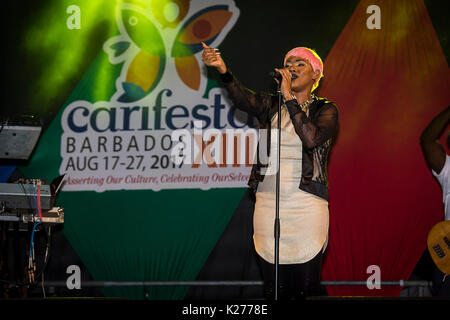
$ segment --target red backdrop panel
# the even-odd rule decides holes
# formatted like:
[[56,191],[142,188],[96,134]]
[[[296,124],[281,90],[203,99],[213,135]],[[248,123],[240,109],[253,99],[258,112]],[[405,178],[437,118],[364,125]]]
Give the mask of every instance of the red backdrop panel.
[[[326,59],[324,65],[325,77],[322,81],[319,94],[335,102],[339,108],[340,129],[336,144],[331,154],[329,166],[330,190],[330,222],[329,245],[323,268],[323,280],[366,280],[369,276],[366,271],[369,265],[378,265],[381,270],[381,280],[407,280],[425,249],[427,233],[433,225],[443,218],[442,197],[440,187],[427,167],[421,152],[419,138],[422,131],[435,115],[449,105],[450,97],[449,69],[423,0],[375,1],[381,10],[381,29],[370,30],[365,26],[368,15],[365,10],[375,2],[362,0],[359,4]],[[365,287],[340,287],[328,286],[328,295],[385,295],[394,296],[400,293],[401,287],[384,287],[380,290],[370,290]]]

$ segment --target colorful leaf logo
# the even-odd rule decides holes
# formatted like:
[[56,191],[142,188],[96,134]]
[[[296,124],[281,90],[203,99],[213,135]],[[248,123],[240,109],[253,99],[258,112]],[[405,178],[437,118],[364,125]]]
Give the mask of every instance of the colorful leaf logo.
[[[160,31],[166,28],[178,28],[169,57],[173,59],[178,76],[185,85],[193,90],[199,90],[201,82],[201,72],[198,58],[194,55],[202,50],[201,41],[209,45],[220,35],[222,30],[229,22],[233,14],[228,5],[216,5],[205,8],[195,13],[182,22],[189,11],[189,1],[183,0],[172,1],[168,0],[152,1],[148,11],[126,7],[121,10],[121,23],[126,34],[108,40],[105,47],[112,63],[118,63],[123,62],[132,56],[126,72],[125,80],[121,84],[123,93],[117,100],[121,102],[135,102],[150,94],[157,86],[163,76],[167,60],[166,45]],[[132,43],[139,50],[133,55],[129,54]],[[160,25],[159,29],[148,15],[150,13]]]
[[181,28],[176,38],[172,51],[172,56],[175,60],[175,64],[178,75],[185,84],[192,89],[198,90],[200,85],[200,70],[198,62],[194,55],[202,50],[201,42],[208,44],[212,43],[223,28],[228,22],[232,16],[232,12],[228,11],[228,6],[213,6],[202,10],[191,17]]

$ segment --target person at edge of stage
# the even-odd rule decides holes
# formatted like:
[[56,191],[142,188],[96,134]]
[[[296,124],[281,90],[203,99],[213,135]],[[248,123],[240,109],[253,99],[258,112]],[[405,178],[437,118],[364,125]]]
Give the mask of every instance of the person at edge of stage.
[[[443,194],[444,214],[444,221],[450,221],[450,157],[446,152],[441,144],[440,145],[439,139],[450,120],[450,105],[446,109],[437,114],[423,131],[420,137],[421,148],[427,164],[438,181],[442,189]],[[442,273],[436,265],[433,265],[434,272],[433,284],[431,290],[432,296],[450,297],[450,275]],[[450,132],[447,132],[446,143],[448,148],[450,148]]]
[[[317,87],[323,75],[323,62],[314,50],[304,47],[296,47],[285,55],[283,67],[274,69],[281,76],[280,80],[275,79],[280,86],[283,100],[281,110],[281,135],[280,196],[279,207],[280,227],[278,283],[278,300],[299,299],[320,294],[322,259],[328,240],[329,218],[327,164],[329,152],[338,130],[338,111],[336,105],[324,98],[315,97],[312,93]],[[262,162],[258,152],[257,161],[253,166],[248,184],[254,196],[255,204],[253,220],[253,242],[259,258],[264,282],[264,295],[266,299],[273,299],[275,275],[274,237],[276,174],[276,166],[277,144],[276,130],[278,117],[278,96],[264,92],[256,93],[245,88],[230,71],[217,48],[212,48],[203,43],[202,61],[209,67],[213,67],[217,70],[234,106],[248,113],[256,119],[261,133],[263,128],[267,130],[267,151],[269,161]],[[261,139],[257,148],[262,148]]]

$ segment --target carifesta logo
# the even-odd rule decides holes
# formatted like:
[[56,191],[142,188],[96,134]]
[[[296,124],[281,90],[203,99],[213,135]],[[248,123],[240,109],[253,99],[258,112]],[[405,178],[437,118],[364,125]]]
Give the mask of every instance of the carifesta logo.
[[[161,82],[166,72],[174,69],[179,79],[186,87],[203,95],[207,80],[201,71],[199,54],[202,50],[201,42],[211,45],[218,45],[234,24],[238,17],[239,11],[231,1],[210,1],[165,0],[161,1],[130,1],[122,3],[117,22],[121,35],[109,39],[104,45],[104,50],[108,53],[109,59],[112,64],[124,63],[121,75],[116,83],[117,88],[116,101],[126,103],[138,101],[153,92]],[[171,76],[172,84],[175,77]]]
[[[213,83],[209,84],[205,65],[201,62],[202,42],[217,48],[238,19],[239,11],[232,0],[161,0],[157,1],[141,0],[122,0],[116,16],[119,34],[107,40],[103,45],[107,60],[111,65],[103,67],[117,70],[112,65],[120,65],[120,73],[104,80],[105,86],[111,85],[108,81],[115,81],[115,92],[105,101],[74,100],[63,110],[61,121],[62,130],[60,150],[61,156],[60,173],[66,173],[68,178],[64,187],[65,191],[93,190],[99,192],[110,190],[150,189],[155,190],[185,188],[243,187],[247,182],[257,138],[255,130],[247,132],[252,118],[230,106],[223,89]],[[171,151],[176,143],[172,139],[172,133],[178,130],[190,133],[195,162],[174,161]],[[213,153],[215,161],[201,161],[209,155],[213,140],[221,144],[219,164],[218,160],[219,152]],[[210,130],[222,132],[219,140],[194,130]],[[230,130],[240,129],[244,130],[240,140],[226,133]],[[102,83],[98,83],[90,89],[95,92]],[[95,70],[100,74],[109,74],[106,70]],[[222,163],[224,159],[232,159],[230,164]]]

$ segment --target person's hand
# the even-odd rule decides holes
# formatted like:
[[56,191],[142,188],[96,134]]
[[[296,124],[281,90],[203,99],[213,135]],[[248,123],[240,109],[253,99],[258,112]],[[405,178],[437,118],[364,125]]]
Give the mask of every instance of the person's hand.
[[218,70],[218,72],[222,74],[226,73],[227,69],[227,68],[223,60],[220,55],[220,53],[217,48],[212,48],[208,46],[203,42],[202,43],[204,49],[202,55],[202,60],[207,66],[214,67]]
[[[292,100],[291,86],[292,84],[292,78],[291,74],[287,68],[275,68],[276,71],[281,74],[282,78],[281,87],[281,92],[283,96],[286,101],[291,100]],[[275,78],[275,80],[279,85],[279,80]]]

